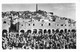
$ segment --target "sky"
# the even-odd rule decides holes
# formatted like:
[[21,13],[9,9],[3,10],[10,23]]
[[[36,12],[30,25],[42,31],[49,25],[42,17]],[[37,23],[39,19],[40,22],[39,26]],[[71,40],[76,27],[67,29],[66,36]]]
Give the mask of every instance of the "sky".
[[[70,18],[74,20],[76,20],[76,4],[74,3],[41,3],[43,4],[37,3],[38,5],[38,10],[43,10],[49,12],[53,12],[55,16],[56,15],[62,17]],[[36,9],[36,4],[2,4],[2,9],[3,13],[5,11],[27,11],[27,10],[31,11],[35,11]]]

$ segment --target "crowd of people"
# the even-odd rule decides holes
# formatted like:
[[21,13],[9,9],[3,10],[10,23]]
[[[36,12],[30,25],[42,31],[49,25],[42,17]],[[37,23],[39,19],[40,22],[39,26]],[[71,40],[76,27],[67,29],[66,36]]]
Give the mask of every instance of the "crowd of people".
[[2,31],[2,48],[5,49],[76,49],[76,30],[71,30],[69,31],[54,31],[51,33],[47,32],[43,33],[33,33],[29,32],[31,33],[27,32],[21,32],[20,34],[16,32],[11,32],[9,33],[4,31],[3,33]]

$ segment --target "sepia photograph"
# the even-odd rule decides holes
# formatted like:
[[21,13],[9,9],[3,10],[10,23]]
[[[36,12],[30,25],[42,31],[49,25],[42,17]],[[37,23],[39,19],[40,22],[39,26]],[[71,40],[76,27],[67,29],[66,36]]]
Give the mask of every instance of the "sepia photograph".
[[2,48],[3,50],[10,49],[8,50],[17,49],[33,49],[31,50],[36,49],[76,49],[77,45],[76,44],[76,3],[34,3],[30,4],[32,3],[28,4],[26,3],[24,4],[2,4],[2,13],[1,11],[2,19]]

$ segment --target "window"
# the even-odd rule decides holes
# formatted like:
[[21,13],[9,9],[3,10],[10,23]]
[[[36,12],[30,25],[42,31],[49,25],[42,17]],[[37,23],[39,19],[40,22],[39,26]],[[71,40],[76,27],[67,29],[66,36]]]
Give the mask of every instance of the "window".
[[29,25],[30,27],[30,24]]
[[63,26],[63,24],[60,25]]
[[49,27],[51,25],[49,22]]
[[59,26],[59,24],[56,25]]
[[40,21],[39,19],[38,21]]
[[6,23],[6,21],[2,22],[5,23]]
[[40,25],[43,26],[43,24]]
[[20,25],[23,26],[23,25],[24,24]]
[[32,25],[35,26],[35,24]]
[[55,19],[52,20],[55,22]]

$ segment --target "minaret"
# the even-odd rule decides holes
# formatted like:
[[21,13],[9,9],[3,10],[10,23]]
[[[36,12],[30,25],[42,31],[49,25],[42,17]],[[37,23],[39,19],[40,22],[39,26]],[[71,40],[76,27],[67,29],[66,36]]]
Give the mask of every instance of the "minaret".
[[38,10],[38,4],[36,4],[36,13]]

